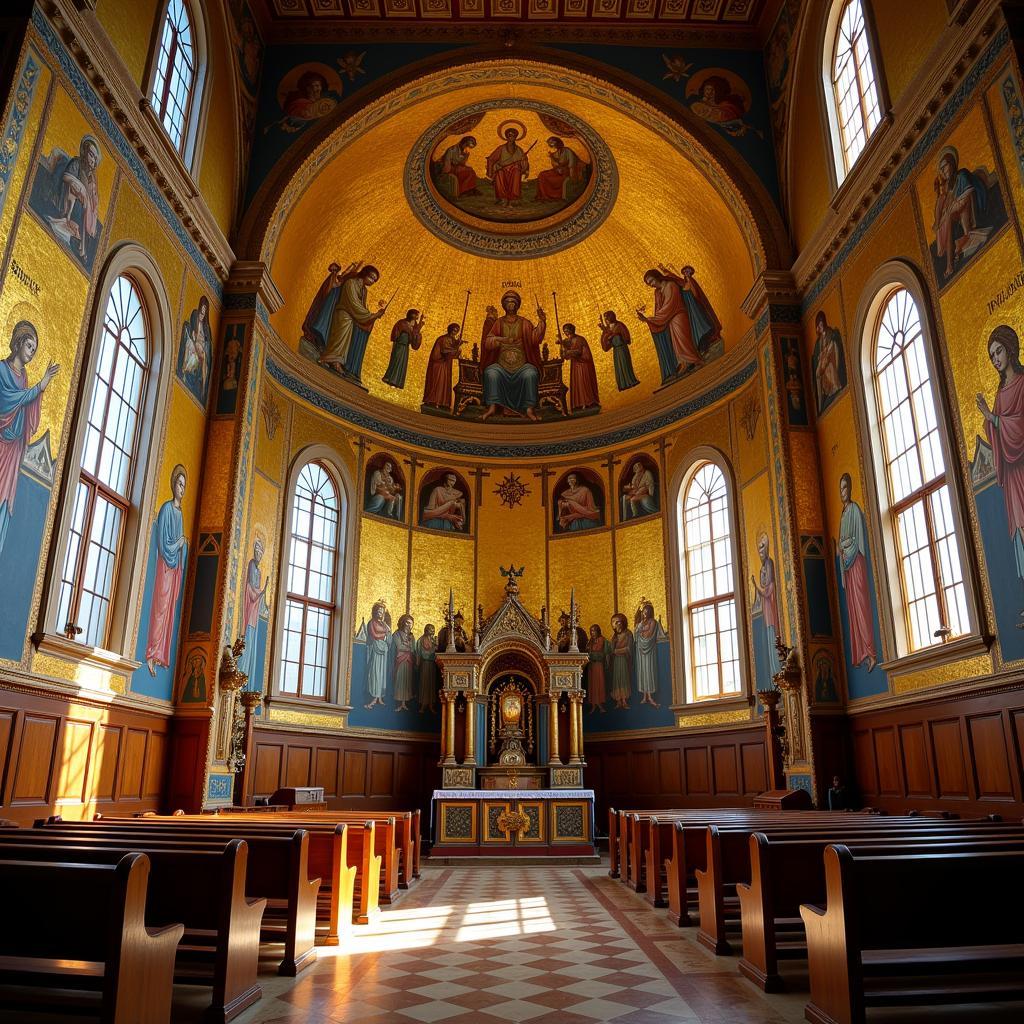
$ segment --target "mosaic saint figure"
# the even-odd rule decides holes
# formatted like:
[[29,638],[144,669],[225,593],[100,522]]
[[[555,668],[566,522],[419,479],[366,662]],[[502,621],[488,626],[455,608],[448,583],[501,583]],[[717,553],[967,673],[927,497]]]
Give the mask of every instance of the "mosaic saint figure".
[[412,632],[413,624],[413,617],[407,613],[399,618],[397,631],[392,636],[394,695],[398,711],[408,710],[408,705],[416,696],[415,681],[415,654],[416,642]]
[[400,389],[404,389],[409,362],[410,349],[414,351],[421,347],[421,334],[425,319],[417,309],[409,309],[404,318],[396,322],[392,329],[391,336],[392,350],[388,366],[382,379],[389,386]]
[[171,498],[162,504],[158,513],[155,527],[156,567],[149,617],[145,659],[150,675],[155,676],[157,666],[169,668],[173,638],[175,609],[181,591],[187,555],[187,543],[183,529],[182,500],[186,489],[187,475],[184,466],[178,464],[173,468],[170,479]]
[[731,135],[741,137],[753,129],[743,120],[746,113],[746,103],[742,95],[735,91],[731,83],[724,75],[710,74],[698,86],[696,91],[697,95],[691,103],[691,109],[700,117],[715,124]]
[[611,697],[617,709],[628,709],[632,683],[632,673],[634,642],[626,617],[619,612],[612,617],[611,660]]
[[634,643],[636,666],[637,688],[641,696],[641,704],[648,704],[655,708],[659,707],[654,698],[658,685],[657,646],[658,636],[658,624],[655,618],[653,604],[645,600],[638,610],[635,623]]
[[243,597],[243,609],[242,630],[245,641],[245,647],[238,663],[238,668],[252,679],[256,664],[257,631],[260,616],[268,614],[269,608],[266,596],[270,575],[263,581],[260,564],[265,551],[264,541],[258,536],[254,541],[252,558],[248,561]]
[[570,198],[574,188],[578,188],[583,182],[586,171],[586,165],[570,147],[566,146],[561,138],[553,136],[546,140],[549,148],[550,168],[539,173],[537,179],[537,199],[553,201],[560,201]]
[[644,276],[644,283],[653,289],[655,303],[653,315],[647,316],[642,309],[636,311],[638,316],[649,327],[656,350],[664,384],[681,372],[703,365],[704,360],[699,351],[693,335],[688,310],[684,302],[682,290],[673,279],[666,277],[658,270],[648,270]]
[[488,155],[486,165],[486,175],[493,180],[497,205],[508,209],[513,202],[518,202],[522,194],[522,183],[529,175],[529,162],[526,154],[517,143],[519,135],[518,129],[509,126],[504,132],[505,141]]
[[633,477],[624,485],[621,500],[623,521],[658,512],[658,498],[656,482],[653,471],[638,460],[633,464]]
[[452,399],[452,389],[453,363],[459,356],[462,343],[460,325],[456,323],[449,323],[446,329],[446,333],[437,337],[430,352],[424,385],[423,404],[447,411],[451,409]]
[[422,515],[422,526],[432,529],[463,532],[465,524],[465,512],[466,496],[457,486],[457,475],[450,471],[444,475],[443,482],[432,489]]
[[612,353],[617,389],[622,392],[640,384],[634,371],[629,348],[632,338],[626,325],[617,320],[616,314],[612,311],[606,311],[598,325],[601,331],[600,345],[603,351]]
[[282,102],[283,118],[275,125],[285,131],[293,133],[301,130],[311,121],[319,119],[332,111],[338,103],[337,95],[333,94],[325,75],[311,68],[298,77],[295,88],[286,94]]
[[386,307],[383,301],[373,313],[367,306],[367,290],[380,279],[377,267],[367,266],[351,274],[337,276],[333,291],[337,292],[331,304],[330,295],[325,302],[325,312],[328,304],[332,306],[325,338],[325,346],[319,358],[321,365],[359,380],[369,337],[374,325],[385,313]]
[[78,157],[69,158],[61,174],[58,217],[47,217],[48,223],[58,236],[74,242],[82,259],[87,259],[87,239],[96,238],[99,221],[99,200],[97,170],[101,161],[101,153],[98,142],[92,135],[86,134],[81,139]]
[[776,644],[776,640],[780,633],[780,619],[777,595],[777,577],[775,564],[770,555],[769,540],[767,533],[762,532],[757,541],[757,549],[761,564],[759,578],[751,576],[755,594],[755,600],[760,600],[767,639],[768,650],[767,654],[770,671],[773,677],[781,668]]
[[722,325],[710,301],[696,280],[694,267],[687,265],[681,267],[679,275],[674,274],[667,266],[661,265],[660,270],[665,277],[675,283],[680,290],[690,327],[690,334],[699,353],[704,356],[712,345],[721,338]]
[[448,179],[447,183],[454,199],[468,194],[479,195],[477,175],[468,164],[472,149],[476,147],[477,141],[473,135],[467,135],[445,150],[440,162],[440,172]]
[[[991,332],[988,344],[989,357],[1000,379],[994,402],[994,409],[990,409],[983,395],[977,394],[977,405],[986,422],[986,434],[992,450],[996,479],[1003,493],[1011,544],[1018,578],[1024,582],[1024,368],[1021,363],[1019,337],[1009,325],[1000,325]],[[1019,614],[1024,620],[1024,609]]]
[[986,241],[993,228],[979,223],[984,220],[988,202],[988,192],[985,184],[978,175],[965,168],[959,167],[959,154],[954,146],[946,146],[939,154],[938,173],[933,186],[936,196],[933,226],[935,234],[937,255],[945,260],[944,277],[950,277],[958,260],[972,253]]
[[436,659],[437,641],[434,624],[428,623],[424,628],[423,634],[416,642],[415,653],[418,689],[419,713],[436,713],[439,676]]
[[849,473],[843,473],[840,479],[840,495],[843,507],[840,522],[837,552],[840,568],[840,579],[846,595],[849,625],[849,655],[853,666],[867,665],[869,672],[877,665],[877,654],[874,637],[873,616],[867,565],[868,542],[865,518],[861,508],[852,498],[852,480]]
[[9,344],[10,354],[0,365],[0,554],[3,550],[13,515],[22,459],[39,424],[41,396],[59,371],[59,365],[51,361],[38,382],[32,386],[28,386],[27,367],[38,350],[38,336],[34,325],[25,319],[15,324]]
[[367,665],[366,685],[370,700],[365,706],[366,710],[385,703],[383,699],[387,684],[391,647],[390,615],[383,600],[379,600],[372,608],[371,617],[366,629]]
[[576,332],[575,324],[567,323],[562,327],[564,338],[560,343],[562,358],[570,362],[569,404],[571,413],[590,409],[599,408],[598,383],[592,354],[588,341]]
[[537,403],[541,363],[540,345],[546,331],[546,316],[542,308],[537,309],[538,322],[536,326],[529,320],[518,313],[522,300],[518,292],[510,290],[504,293],[500,302],[505,314],[494,319],[483,341],[481,364],[483,369],[484,397],[487,408],[481,419],[487,419],[494,415],[500,406],[513,412],[525,414],[531,420],[539,419],[535,411]]
[[586,650],[588,658],[586,685],[589,711],[606,713],[607,689],[606,674],[611,658],[611,643],[603,636],[600,624],[593,624],[590,628],[590,635]]
[[558,525],[561,530],[576,531],[595,528],[601,526],[601,513],[596,504],[592,489],[582,482],[577,473],[571,472],[566,477],[566,489],[557,497],[558,517]]
[[342,267],[336,262],[332,262],[328,268],[328,273],[311,302],[301,329],[302,336],[318,353],[322,353],[326,346],[331,317],[338,299],[342,273]]
[[846,368],[841,336],[837,328],[829,325],[824,310],[820,310],[815,317],[815,331],[816,337],[812,357],[812,369],[815,385],[815,394],[818,414],[823,413],[832,403],[846,385],[847,381]]
[[209,300],[203,295],[182,328],[178,359],[178,374],[184,385],[204,407],[208,396],[212,357],[212,343],[209,319]]
[[365,504],[365,511],[402,521],[402,489],[393,476],[394,467],[392,461],[386,461],[371,473],[368,497]]

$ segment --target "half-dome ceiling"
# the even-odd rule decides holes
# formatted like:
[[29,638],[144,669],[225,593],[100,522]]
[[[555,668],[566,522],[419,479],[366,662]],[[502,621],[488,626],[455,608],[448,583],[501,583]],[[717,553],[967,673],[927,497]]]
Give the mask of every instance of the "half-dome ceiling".
[[[462,87],[431,93],[392,112],[386,96],[357,132],[344,125],[316,156],[316,175],[303,168],[308,182],[275,227],[271,273],[285,300],[271,325],[300,358],[308,380],[327,394],[371,405],[384,420],[389,406],[401,407],[403,421],[424,406],[423,429],[435,434],[474,429],[494,397],[495,363],[517,380],[522,363],[535,362],[539,418],[587,435],[674,405],[716,383],[730,358],[716,366],[752,326],[739,307],[753,283],[754,267],[746,237],[721,192],[677,143],[634,116],[610,87],[593,89],[603,98],[569,93],[528,76],[517,82],[467,75]],[[505,380],[487,434],[502,426],[524,426],[531,386]],[[446,369],[438,360],[454,343],[436,344],[450,324],[464,324],[461,347],[451,367],[451,413],[443,411]],[[594,374],[590,376],[578,342],[560,348],[558,327],[570,322],[589,344]],[[502,297],[512,290],[521,298],[522,329],[502,327]],[[624,355],[621,330],[602,331],[609,310],[632,336]],[[419,333],[400,323],[410,309],[426,318]],[[366,336],[360,302],[370,315],[387,308]],[[567,389],[565,410],[558,409],[558,379]],[[663,265],[660,281],[644,274]],[[509,356],[508,341],[526,350]]]

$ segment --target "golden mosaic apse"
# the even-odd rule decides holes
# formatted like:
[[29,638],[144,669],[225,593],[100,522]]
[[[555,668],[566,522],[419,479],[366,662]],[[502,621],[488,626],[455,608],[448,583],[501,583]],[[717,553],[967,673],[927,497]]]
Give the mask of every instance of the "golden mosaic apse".
[[[538,305],[548,317],[544,343],[558,356],[557,324],[574,323],[593,353],[602,412],[574,420],[567,429],[594,431],[608,413],[649,414],[652,404],[700,393],[717,378],[712,361],[665,387],[650,329],[637,318],[637,308],[654,313],[654,291],[644,283],[644,271],[664,263],[676,273],[687,264],[722,325],[718,352],[732,350],[752,325],[739,308],[755,276],[751,254],[736,214],[699,166],[666,138],[628,113],[591,96],[575,95],[530,82],[486,81],[439,94],[430,94],[359,131],[338,130],[349,141],[329,159],[316,155],[316,176],[299,172],[309,183],[276,230],[271,272],[286,301],[270,322],[289,347],[301,351],[302,326],[332,263],[343,269],[357,262],[378,267],[379,279],[366,290],[367,309],[389,302],[387,313],[371,331],[359,376],[371,399],[409,410],[420,410],[430,350],[449,322],[465,323],[463,356],[480,342],[488,306],[498,306],[503,293],[512,287],[522,295],[522,314],[536,322]],[[593,132],[614,159],[618,192],[606,217],[589,235],[556,253],[510,259],[489,258],[466,251],[427,228],[411,208],[403,186],[408,156],[417,141],[460,109],[487,109],[487,116],[473,131],[481,137],[470,158],[477,176],[484,173],[487,153],[498,144],[490,106],[498,99],[506,111],[562,108]],[[612,352],[601,351],[599,317],[611,309],[632,333],[631,357],[639,385],[618,391]],[[387,384],[392,327],[410,309],[420,310],[426,318],[420,347],[409,352],[403,388]],[[308,359],[307,379],[321,390],[339,397],[363,398],[356,385]],[[541,123],[529,126],[528,146],[536,133],[541,140],[530,156],[533,175],[550,164],[549,130]],[[430,155],[435,158],[455,134],[434,139]],[[429,417],[431,431],[445,432],[444,421]],[[562,378],[570,384],[568,364]]]

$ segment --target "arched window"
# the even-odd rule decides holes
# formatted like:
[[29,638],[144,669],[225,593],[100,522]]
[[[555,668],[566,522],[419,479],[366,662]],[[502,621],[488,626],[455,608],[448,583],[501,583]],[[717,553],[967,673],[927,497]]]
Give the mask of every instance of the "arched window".
[[184,0],[168,0],[161,29],[150,99],[151,105],[174,146],[181,154],[185,155],[193,104],[196,100],[197,72],[198,66],[195,29],[188,3]]
[[693,698],[699,700],[728,696],[741,692],[741,684],[729,497],[724,473],[718,465],[705,461],[697,464],[683,490],[680,502],[682,549],[681,581],[684,589],[684,613],[689,629],[689,663]]
[[136,284],[130,276],[121,273],[114,282],[108,294],[92,385],[84,392],[85,433],[77,483],[70,497],[72,509],[58,592],[56,628],[92,647],[106,647],[112,599],[115,590],[127,519],[130,514],[140,435],[140,423],[152,352],[149,318]]
[[881,107],[875,69],[862,0],[835,0],[826,36],[825,63],[826,105],[828,109],[838,179],[842,181],[853,166],[881,119]]
[[923,326],[915,299],[905,287],[897,286],[882,294],[874,330],[871,366],[882,447],[889,530],[897,554],[903,615],[905,619],[907,654],[967,634],[970,630],[968,604],[943,445]]
[[298,472],[292,500],[287,555],[288,561],[278,690],[285,695],[326,699],[337,601],[341,513],[338,488],[324,463],[310,460]]

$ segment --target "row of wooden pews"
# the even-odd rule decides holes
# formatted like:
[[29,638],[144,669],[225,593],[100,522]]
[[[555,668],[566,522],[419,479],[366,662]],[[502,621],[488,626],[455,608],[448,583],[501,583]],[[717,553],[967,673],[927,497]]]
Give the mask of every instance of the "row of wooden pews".
[[811,987],[805,1017],[816,1024],[863,1024],[868,1007],[986,1002],[1024,999],[1024,887],[1019,882],[1024,865],[1024,825],[995,818],[961,820],[952,816],[883,816],[871,813],[687,808],[664,810],[610,810],[610,874],[659,907],[667,907],[669,919],[679,926],[698,924],[697,940],[720,956],[742,949],[738,971],[766,992],[784,988],[779,961],[806,959]]
[[[0,883],[5,894],[5,925],[0,925],[0,1007],[53,1006],[56,990],[99,992],[104,1023],[169,1022],[173,984],[205,984],[212,994],[205,1020],[227,1023],[262,996],[258,978],[260,957],[274,956],[279,974],[295,976],[316,961],[316,944],[337,945],[354,923],[366,923],[419,877],[419,812],[296,811],[283,813],[101,817],[85,822],[49,818],[30,828],[0,828]],[[70,1010],[81,997],[69,996]]]

